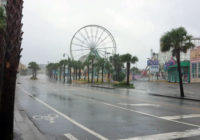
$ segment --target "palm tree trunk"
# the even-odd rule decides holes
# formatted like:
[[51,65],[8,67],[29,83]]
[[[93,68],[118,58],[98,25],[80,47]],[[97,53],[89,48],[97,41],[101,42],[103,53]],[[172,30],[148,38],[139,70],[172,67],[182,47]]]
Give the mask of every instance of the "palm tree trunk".
[[103,82],[103,77],[104,79],[103,74],[104,66],[102,66],[102,84]]
[[64,64],[63,71],[63,83],[65,83],[65,68],[66,66]]
[[130,62],[127,62],[127,85],[129,85],[129,80],[130,68]]
[[59,79],[61,82],[62,72],[62,66],[60,66],[60,70]]
[[97,73],[97,82],[98,84],[99,74],[99,70]]
[[180,94],[181,95],[179,96],[184,97],[184,92],[182,80],[181,66],[180,63],[180,52],[179,50],[176,56],[178,68],[179,78]]
[[4,140],[13,140],[13,130],[14,110],[14,104],[15,94],[16,82],[17,70],[19,63],[21,55],[20,55],[22,50],[21,48],[22,34],[23,34],[21,30],[22,29],[22,25],[21,21],[22,17],[23,0],[7,0],[6,13],[7,14],[6,19],[7,23],[6,32],[6,50],[4,62],[3,62],[5,66],[4,68],[3,81],[1,101],[0,108],[0,113],[1,139]]
[[75,68],[75,80],[77,80],[77,68]]
[[93,62],[94,60],[92,58],[92,81],[91,81],[93,84],[94,75],[94,71],[93,68],[94,70],[93,66]]
[[70,84],[72,80],[71,75],[71,67],[69,67],[70,79]]
[[90,82],[89,77],[89,65],[87,66],[88,72],[88,84]]
[[81,69],[79,69],[79,81],[81,78]]

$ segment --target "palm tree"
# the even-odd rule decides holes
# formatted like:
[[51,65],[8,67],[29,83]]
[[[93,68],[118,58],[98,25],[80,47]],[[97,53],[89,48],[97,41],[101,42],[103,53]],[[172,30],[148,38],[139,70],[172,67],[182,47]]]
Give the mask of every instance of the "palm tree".
[[83,63],[82,65],[81,61],[77,61],[77,67],[79,71],[78,74],[79,72],[78,76],[79,74],[79,81],[81,78],[81,69],[83,69]]
[[64,60],[60,60],[59,63],[59,70],[60,68],[59,73],[59,81],[61,81],[62,73],[63,61]]
[[160,42],[161,51],[163,52],[172,51],[172,56],[175,56],[177,61],[179,77],[180,92],[180,96],[183,97],[184,97],[184,92],[182,80],[182,76],[180,62],[180,53],[182,52],[186,53],[188,49],[189,49],[195,46],[194,45],[191,41],[192,37],[191,35],[188,35],[187,31],[182,27],[178,27],[180,28],[173,29],[170,31],[166,33],[161,37]]
[[120,73],[123,66],[123,64],[120,58],[120,55],[118,54],[116,54],[110,57],[110,61],[114,67],[114,78],[113,76],[114,80],[120,81]]
[[130,64],[132,63],[133,64],[137,62],[138,60],[139,59],[135,56],[130,55],[132,54],[126,53],[128,54],[121,55],[121,58],[122,62],[126,63],[127,66],[126,67],[127,71],[126,76],[127,76],[127,80],[126,84],[129,85],[129,81],[130,69]]
[[91,61],[92,75],[91,81],[93,84],[94,76],[94,65],[95,55],[94,55],[91,53],[88,57],[89,61]]
[[89,58],[87,58],[84,63],[85,66],[87,66],[87,70],[88,78],[88,84],[90,82],[89,77],[89,72],[90,74],[89,67],[90,63],[88,59]]
[[72,82],[71,75],[71,67],[73,66],[72,61],[69,57],[67,61],[69,75],[69,81],[67,82],[71,83]]
[[5,39],[5,55],[3,63],[4,63],[6,67],[4,67],[3,76],[3,82],[1,95],[0,116],[0,125],[2,129],[1,134],[1,139],[10,140],[14,139],[13,138],[13,134],[14,106],[14,101],[15,93],[16,81],[17,71],[21,55],[20,55],[22,50],[21,45],[23,32],[22,31],[22,24],[21,19],[22,21],[22,16],[23,0],[7,0],[6,11],[6,23],[5,34],[3,35]]
[[113,70],[111,63],[107,60],[105,63],[105,68],[108,72],[108,77],[107,77],[110,82],[110,75]]
[[66,65],[68,64],[68,60],[63,60],[62,64],[63,62],[63,83],[65,83],[65,77]]
[[28,64],[28,68],[31,69],[32,69],[32,79],[37,79],[37,70],[39,70],[40,69],[38,64],[35,62],[31,62]]
[[104,76],[103,78],[104,74],[104,70],[105,64],[105,59],[104,58],[100,58],[99,57],[98,62],[99,67],[101,67],[102,81],[103,84],[103,82],[104,78],[103,80]]

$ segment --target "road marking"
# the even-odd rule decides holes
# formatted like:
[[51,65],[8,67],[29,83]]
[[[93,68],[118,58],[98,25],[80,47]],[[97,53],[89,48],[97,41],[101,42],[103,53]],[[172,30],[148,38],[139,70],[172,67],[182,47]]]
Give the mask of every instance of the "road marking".
[[69,133],[67,134],[63,134],[70,140],[78,140],[78,139]]
[[126,106],[136,106],[140,107],[147,106],[160,107],[160,105],[152,104],[130,104],[122,103],[118,103],[118,104]]
[[126,139],[120,139],[123,140],[167,140],[178,139],[185,138],[189,137],[198,136],[200,135],[200,129],[192,129],[190,130],[186,130],[182,132],[174,132],[164,133],[152,135],[143,136],[139,137],[135,137]]
[[162,118],[170,120],[185,119],[186,118],[195,118],[200,117],[200,114],[187,114],[189,115],[185,115],[171,116],[164,116],[159,118]]
[[41,100],[36,97],[35,97],[25,90],[21,88],[20,89],[24,91],[24,93],[31,97],[45,106],[51,110],[55,112],[69,121],[79,127],[91,134],[102,140],[108,140],[108,138],[106,138],[103,136],[84,126],[71,118],[70,117],[66,115],[61,112],[60,112],[51,106]]
[[48,123],[54,123],[55,121],[54,120],[59,117],[57,114],[48,114],[47,116],[37,115],[33,116],[33,119],[37,120],[41,121],[39,120],[45,120],[50,122]]
[[130,109],[119,106],[112,104],[97,100],[93,99],[90,98],[92,97],[89,97],[77,94],[71,94],[75,96],[80,96],[86,98],[88,100],[93,101],[91,102],[95,101],[102,104],[113,107],[114,108],[116,108],[124,110],[133,112],[144,115],[160,119],[173,122],[186,125],[200,128],[200,125],[193,124],[185,122],[183,122],[175,120],[171,120],[159,117],[159,116],[154,115],[139,111],[132,109]]

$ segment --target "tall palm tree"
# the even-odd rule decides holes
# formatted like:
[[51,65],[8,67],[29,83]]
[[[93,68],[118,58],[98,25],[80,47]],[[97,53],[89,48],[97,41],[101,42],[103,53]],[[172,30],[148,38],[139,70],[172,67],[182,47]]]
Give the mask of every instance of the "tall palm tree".
[[105,59],[103,58],[99,58],[98,60],[98,64],[101,68],[102,82],[103,84],[104,76],[103,78],[104,74],[105,63]]
[[3,77],[2,96],[1,94],[0,117],[1,135],[1,139],[12,140],[13,138],[13,130],[14,110],[14,101],[15,93],[16,81],[17,71],[21,55],[20,55],[22,50],[21,45],[23,32],[22,31],[22,21],[21,23],[22,18],[23,0],[7,0],[6,11],[6,26],[5,31],[6,37],[4,34],[5,38],[5,51],[4,64],[5,64]]
[[77,66],[78,70],[79,80],[81,79],[81,69],[83,69],[83,65],[81,61],[77,61]]
[[130,73],[130,68],[131,62],[133,64],[137,62],[138,60],[139,59],[135,56],[130,55],[132,54],[126,53],[128,54],[121,55],[121,58],[122,62],[126,63],[127,67],[126,65],[127,73],[126,74],[127,80],[126,84],[129,85],[129,79],[130,81],[129,77]]
[[91,54],[89,54],[88,58],[90,62],[91,60],[91,64],[92,74],[91,81],[93,84],[94,76],[94,66],[95,54],[94,56],[91,52]]
[[180,53],[182,52],[186,53],[188,49],[189,49],[195,46],[194,45],[191,41],[192,37],[192,36],[188,34],[185,28],[183,27],[178,27],[180,28],[173,29],[170,31],[166,33],[161,37],[160,42],[161,51],[163,52],[172,51],[172,56],[175,56],[177,61],[179,77],[180,95],[182,97],[184,97],[184,92],[182,80],[181,66],[180,63]]
[[108,77],[107,78],[110,82],[110,75],[113,70],[111,63],[107,60],[106,62],[105,60],[105,68],[108,72],[108,76],[107,74]]
[[114,80],[120,81],[120,73],[123,66],[123,64],[120,58],[120,55],[118,54],[114,54],[114,55],[110,57],[110,61],[114,67],[114,78],[113,76]]
[[62,69],[64,62],[64,60],[60,60],[59,63],[59,69],[60,67],[59,74],[59,79],[61,82],[62,73]]
[[39,70],[40,69],[38,64],[35,62],[31,62],[28,64],[28,68],[31,69],[32,69],[32,79],[37,79],[37,70]]
[[88,84],[90,81],[89,74],[90,72],[89,67],[90,63],[88,58],[84,61],[84,65],[87,66],[87,70],[88,78]]
[[69,57],[67,61],[69,75],[69,81],[67,82],[71,83],[72,81],[71,75],[72,77],[71,73],[71,69],[73,65],[72,63],[73,63],[71,59]]
[[63,60],[62,64],[63,62],[63,83],[65,83],[65,77],[66,65],[68,65],[68,60],[64,59],[66,60]]

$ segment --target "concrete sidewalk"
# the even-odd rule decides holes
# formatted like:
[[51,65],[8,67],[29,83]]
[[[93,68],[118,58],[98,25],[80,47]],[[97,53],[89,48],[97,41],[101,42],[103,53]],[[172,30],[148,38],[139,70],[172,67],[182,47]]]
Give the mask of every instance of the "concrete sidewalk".
[[42,134],[30,119],[27,115],[25,111],[22,109],[18,103],[18,99],[17,98],[15,102],[14,119],[14,140],[46,140],[45,136]]
[[[177,83],[159,82],[152,82],[144,81],[136,80],[138,81],[134,81],[135,88],[138,90],[142,90],[146,92],[147,93],[157,95],[173,97],[178,98],[180,97],[180,93],[179,84]],[[186,84],[182,85],[184,86],[185,99],[199,100],[200,102],[200,84],[198,83],[194,83],[196,84]]]

